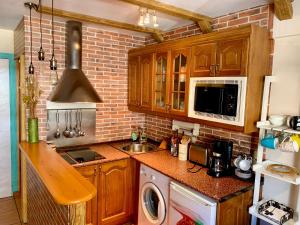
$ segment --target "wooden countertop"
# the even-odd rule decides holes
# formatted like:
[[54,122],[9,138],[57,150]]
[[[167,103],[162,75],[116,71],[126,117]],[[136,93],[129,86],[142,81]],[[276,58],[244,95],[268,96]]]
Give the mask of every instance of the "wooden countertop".
[[194,165],[188,161],[181,161],[176,157],[171,156],[168,151],[164,150],[165,151],[158,151],[145,154],[132,155],[133,158],[142,163],[183,184],[205,195],[218,201],[222,201],[231,196],[231,195],[244,190],[253,186],[253,183],[240,180],[232,176],[225,177],[219,178],[215,178],[207,175],[207,169],[205,168],[201,169],[199,172],[195,173],[188,172],[188,168],[190,168]]
[[30,144],[26,142],[20,143],[19,147],[22,152],[26,157],[29,162],[33,167],[52,196],[57,203],[63,205],[70,205],[88,201],[93,198],[96,194],[96,188],[87,180],[74,168],[65,161],[56,151],[51,149],[45,142],[41,141],[36,144]]

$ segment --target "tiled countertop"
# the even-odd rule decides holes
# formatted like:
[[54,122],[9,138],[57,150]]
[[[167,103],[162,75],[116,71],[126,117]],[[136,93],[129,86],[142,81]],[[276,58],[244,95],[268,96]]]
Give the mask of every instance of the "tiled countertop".
[[210,176],[206,174],[207,169],[202,169],[196,173],[192,173],[188,172],[188,168],[192,168],[193,164],[187,161],[181,161],[176,158],[171,156],[168,151],[158,151],[144,154],[132,155],[133,158],[142,163],[168,176],[177,181],[190,187],[203,194],[216,200],[220,201],[224,199],[237,192],[242,191],[254,185],[253,183],[240,180],[231,176],[219,178],[215,178]]

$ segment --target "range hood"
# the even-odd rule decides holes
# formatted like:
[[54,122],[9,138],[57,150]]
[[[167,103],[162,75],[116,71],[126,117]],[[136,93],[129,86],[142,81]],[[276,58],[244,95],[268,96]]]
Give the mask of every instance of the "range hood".
[[66,26],[66,46],[65,59],[66,67],[61,78],[56,86],[48,98],[49,101],[63,103],[86,102],[94,102],[98,103],[102,101],[88,79],[84,74],[81,68],[82,66],[82,23],[75,21],[67,21]]

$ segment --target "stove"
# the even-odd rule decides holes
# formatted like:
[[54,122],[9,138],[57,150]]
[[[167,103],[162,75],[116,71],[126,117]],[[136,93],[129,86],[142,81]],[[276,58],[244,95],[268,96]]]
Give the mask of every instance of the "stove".
[[105,157],[92,150],[89,148],[81,148],[83,149],[71,150],[61,153],[59,154],[70,164],[82,163],[86,162],[98,160],[105,159]]

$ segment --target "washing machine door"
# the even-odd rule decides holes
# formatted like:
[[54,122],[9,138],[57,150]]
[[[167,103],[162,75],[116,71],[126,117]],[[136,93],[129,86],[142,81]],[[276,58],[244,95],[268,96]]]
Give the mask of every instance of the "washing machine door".
[[149,182],[150,183],[145,183],[142,188],[141,194],[140,199],[141,197],[142,209],[144,214],[149,222],[155,225],[161,225],[164,221],[166,218],[166,204],[163,196],[161,192],[158,187],[154,184]]

